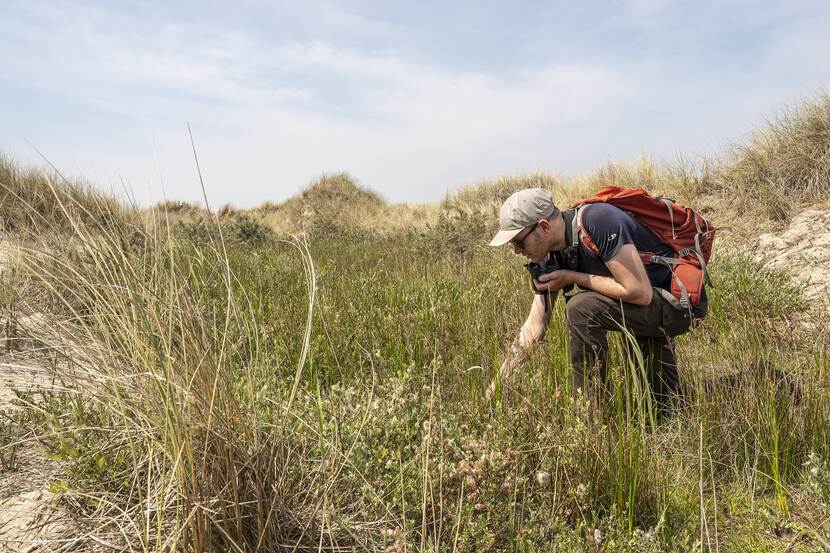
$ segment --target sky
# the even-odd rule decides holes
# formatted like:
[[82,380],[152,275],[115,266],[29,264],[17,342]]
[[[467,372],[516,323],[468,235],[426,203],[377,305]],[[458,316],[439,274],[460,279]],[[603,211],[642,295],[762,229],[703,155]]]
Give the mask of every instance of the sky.
[[68,176],[86,179],[98,187],[145,206],[166,199],[201,201],[202,194],[188,130],[190,126],[210,204],[249,207],[294,196],[322,175],[344,171],[391,202],[432,202],[460,187],[493,177],[548,171],[568,176],[642,155],[666,161],[720,151],[797,102],[824,92],[830,81],[830,1],[812,0],[783,2],[654,0],[513,2],[271,1],[33,1],[3,0],[0,21],[0,152],[23,164],[53,164]]

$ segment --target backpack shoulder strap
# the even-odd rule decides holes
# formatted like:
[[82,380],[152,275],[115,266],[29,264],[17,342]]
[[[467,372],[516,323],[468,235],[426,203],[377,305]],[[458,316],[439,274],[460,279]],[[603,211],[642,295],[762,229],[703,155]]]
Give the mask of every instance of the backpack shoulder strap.
[[582,220],[584,205],[575,206],[575,215],[572,222],[572,244],[575,248],[580,241],[590,252],[596,255],[599,255],[599,250],[594,242],[582,224]]

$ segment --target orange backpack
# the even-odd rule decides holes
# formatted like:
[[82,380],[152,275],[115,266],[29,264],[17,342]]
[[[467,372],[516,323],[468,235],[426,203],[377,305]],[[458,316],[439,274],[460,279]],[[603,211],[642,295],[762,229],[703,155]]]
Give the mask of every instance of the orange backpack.
[[[611,204],[628,213],[637,221],[650,230],[661,240],[673,248],[676,256],[670,258],[656,255],[652,252],[638,252],[644,264],[657,263],[668,266],[672,273],[671,293],[687,310],[699,302],[704,284],[711,285],[707,269],[716,230],[705,218],[691,208],[675,203],[673,199],[663,196],[653,196],[642,188],[626,188],[607,186],[592,196],[581,200],[570,206],[577,209],[589,204],[603,202]],[[578,226],[574,237],[579,237],[585,247],[593,253],[598,254],[599,250],[581,224],[581,217],[577,216],[573,220]]]

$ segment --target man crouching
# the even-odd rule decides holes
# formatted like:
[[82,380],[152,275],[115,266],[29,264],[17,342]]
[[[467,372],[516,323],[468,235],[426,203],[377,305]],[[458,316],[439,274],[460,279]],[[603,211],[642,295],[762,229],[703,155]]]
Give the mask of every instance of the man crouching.
[[[575,285],[582,291],[565,297],[574,394],[582,393],[595,401],[606,380],[607,332],[625,329],[633,335],[642,352],[650,385],[659,412],[665,412],[680,387],[674,352],[674,337],[688,331],[696,320],[704,317],[707,309],[706,292],[694,306],[680,308],[669,292],[672,276],[670,266],[652,263],[644,265],[639,252],[646,252],[666,258],[674,257],[674,250],[626,212],[608,203],[594,203],[564,211],[557,209],[548,190],[535,188],[518,191],[506,200],[500,211],[500,230],[490,242],[492,246],[511,245],[514,252],[532,261],[534,298],[529,314],[495,378],[487,389],[486,398],[491,397],[500,381],[504,379],[524,360],[529,349],[543,338],[550,319],[551,311],[560,290],[568,291]],[[594,247],[590,250],[579,236],[584,231],[590,236]]]

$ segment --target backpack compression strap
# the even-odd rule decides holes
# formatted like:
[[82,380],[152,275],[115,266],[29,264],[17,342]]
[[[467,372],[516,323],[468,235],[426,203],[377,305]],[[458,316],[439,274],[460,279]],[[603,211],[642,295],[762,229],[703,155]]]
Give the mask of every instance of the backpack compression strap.
[[671,227],[673,240],[677,240],[677,236],[675,230],[674,217],[674,213],[672,207],[674,203],[674,199],[663,195],[659,195],[654,198],[661,201],[666,205],[668,211]]

